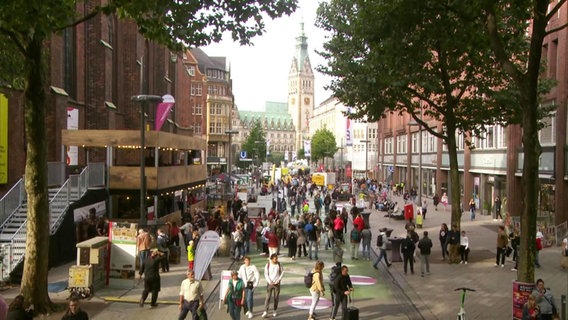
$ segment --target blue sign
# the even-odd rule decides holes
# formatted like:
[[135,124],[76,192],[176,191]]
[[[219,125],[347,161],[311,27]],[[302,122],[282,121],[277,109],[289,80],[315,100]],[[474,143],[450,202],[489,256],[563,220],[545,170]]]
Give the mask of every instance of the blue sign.
[[391,174],[392,172],[393,174],[394,170],[393,166],[389,166],[389,167],[388,169]]
[[241,151],[240,154],[240,159],[246,159],[247,157],[247,152],[245,151]]

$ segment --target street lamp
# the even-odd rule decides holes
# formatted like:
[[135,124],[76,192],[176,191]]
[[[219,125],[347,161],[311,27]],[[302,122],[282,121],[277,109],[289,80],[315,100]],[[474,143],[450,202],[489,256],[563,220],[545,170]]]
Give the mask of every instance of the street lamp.
[[418,182],[419,186],[418,193],[418,202],[421,207],[422,203],[422,187],[423,189],[422,182],[422,134],[421,125],[418,123],[413,119],[411,119],[408,123],[408,127],[417,126],[419,127],[418,134],[419,153],[418,172],[419,177]]
[[146,212],[146,205],[145,201],[146,195],[146,187],[145,164],[145,142],[146,112],[147,108],[150,103],[158,103],[162,102],[162,97],[155,95],[136,95],[131,97],[131,101],[141,103],[140,128],[140,137],[141,135],[140,144],[140,212],[140,225],[145,225],[147,217]]
[[232,164],[231,163],[232,143],[232,135],[240,133],[239,132],[239,131],[230,129],[232,130],[225,130],[225,134],[229,135],[229,143],[228,162],[228,180],[226,184],[226,192],[228,193],[231,191],[229,190],[231,179],[231,168]]
[[368,143],[372,142],[371,141],[367,139],[368,140],[362,140],[359,142],[364,143],[365,143],[365,180],[367,180],[367,176],[368,158]]

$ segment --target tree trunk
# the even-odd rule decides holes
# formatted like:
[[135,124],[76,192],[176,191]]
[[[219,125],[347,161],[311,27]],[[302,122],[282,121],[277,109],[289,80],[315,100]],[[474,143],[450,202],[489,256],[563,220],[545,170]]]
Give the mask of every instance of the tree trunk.
[[518,270],[518,279],[523,282],[534,283],[534,264],[536,252],[536,220],[538,209],[539,185],[539,161],[541,153],[541,146],[538,137],[538,125],[537,121],[538,117],[537,112],[538,106],[537,101],[527,97],[523,101],[523,146],[524,160],[522,186],[523,197],[524,201],[521,222],[520,252]]
[[49,240],[50,219],[47,183],[47,149],[45,137],[46,133],[45,117],[46,113],[46,89],[45,71],[43,63],[43,36],[38,31],[27,45],[26,52],[26,73],[27,81],[25,89],[25,100],[24,111],[27,148],[25,174],[25,187],[27,194],[28,210],[26,246],[25,258],[21,288],[21,292],[29,303],[33,303],[35,312],[41,314],[52,312],[54,307],[49,297],[47,288],[48,280]]
[[461,189],[459,181],[459,175],[457,155],[457,146],[455,134],[456,130],[453,120],[453,115],[448,114],[446,123],[447,133],[446,131],[447,139],[448,153],[450,164],[450,181],[449,185],[451,192],[451,226],[456,225],[458,230],[461,230],[461,217],[462,213],[461,204]]

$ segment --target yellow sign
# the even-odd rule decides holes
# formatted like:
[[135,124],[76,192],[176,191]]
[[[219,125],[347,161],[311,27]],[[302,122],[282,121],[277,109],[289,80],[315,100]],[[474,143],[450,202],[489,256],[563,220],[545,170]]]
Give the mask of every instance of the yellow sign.
[[318,186],[324,186],[325,184],[325,179],[324,175],[317,174],[313,174],[311,180],[312,178],[312,182],[316,184]]
[[0,184],[8,184],[8,102],[7,97],[0,93]]

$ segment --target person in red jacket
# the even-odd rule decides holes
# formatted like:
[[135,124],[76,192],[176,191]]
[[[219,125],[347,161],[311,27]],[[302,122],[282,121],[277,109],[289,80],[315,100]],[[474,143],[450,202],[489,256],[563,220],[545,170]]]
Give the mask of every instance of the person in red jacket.
[[359,212],[353,222],[354,226],[356,225],[359,232],[361,232],[364,228],[364,226],[365,224],[361,214]]
[[339,215],[337,215],[333,222],[333,228],[334,238],[337,240],[339,240],[344,243],[343,233],[344,227],[344,222],[341,216]]
[[278,252],[280,240],[274,230],[270,229],[266,237],[268,240],[268,244],[269,256],[272,256],[272,254],[277,254]]

